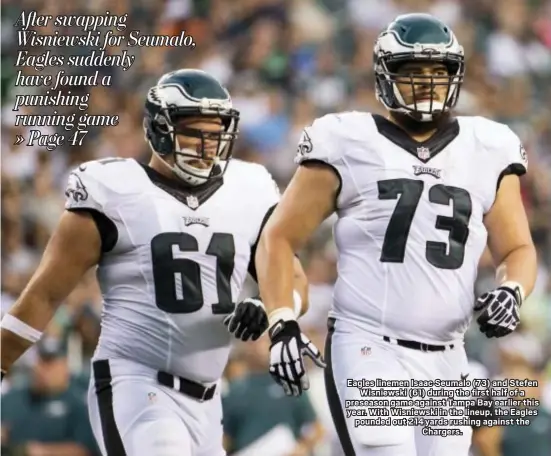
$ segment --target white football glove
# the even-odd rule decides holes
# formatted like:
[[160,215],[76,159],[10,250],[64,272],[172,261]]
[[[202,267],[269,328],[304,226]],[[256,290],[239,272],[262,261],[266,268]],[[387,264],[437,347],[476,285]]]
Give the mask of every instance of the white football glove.
[[269,330],[269,335],[271,340],[270,353],[270,366],[269,371],[276,383],[282,386],[287,396],[300,396],[302,392],[309,389],[309,381],[304,364],[304,355],[310,357],[317,366],[322,368],[326,367],[320,351],[309,339],[306,335],[302,333],[296,320],[278,320]]
[[481,332],[489,338],[506,336],[515,330],[520,322],[519,310],[522,304],[523,298],[523,293],[520,285],[510,282],[506,282],[501,286],[480,296],[475,305],[474,310],[482,312],[477,319]]

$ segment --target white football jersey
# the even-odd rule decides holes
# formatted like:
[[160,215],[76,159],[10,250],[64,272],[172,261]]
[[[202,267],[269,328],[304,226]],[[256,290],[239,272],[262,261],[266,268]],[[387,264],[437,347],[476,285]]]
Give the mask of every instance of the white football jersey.
[[336,204],[338,218],[334,227],[334,236],[338,252],[338,278],[335,288],[331,316],[378,334],[396,338],[436,344],[460,339],[470,323],[474,301],[474,284],[479,260],[487,242],[487,233],[482,219],[492,206],[501,178],[508,173],[523,174],[527,168],[526,154],[517,136],[505,125],[480,117],[460,117],[427,141],[419,143],[410,138],[404,131],[381,116],[358,112],[325,115],[305,129],[298,148],[297,163],[313,160],[330,164],[340,178],[341,184]]
[[252,249],[256,242],[265,219],[279,199],[279,191],[271,176],[263,166],[236,160],[231,161],[224,176],[224,184],[201,203],[201,198],[190,194],[187,198],[174,190],[174,182],[131,159],[106,159],[83,164],[70,175],[65,208],[94,210],[106,215],[116,226],[116,241],[110,250],[102,255],[97,274],[104,300],[100,338],[94,359],[130,359],[169,373],[200,382],[213,382],[220,378],[227,362],[232,339],[222,321],[234,308],[248,272]]

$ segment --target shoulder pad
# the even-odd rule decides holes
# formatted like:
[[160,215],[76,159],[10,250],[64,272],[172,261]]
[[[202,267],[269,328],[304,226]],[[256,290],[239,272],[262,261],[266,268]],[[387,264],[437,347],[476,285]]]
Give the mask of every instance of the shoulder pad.
[[365,135],[365,131],[373,122],[369,123],[370,114],[364,112],[351,111],[347,112],[332,113],[316,119],[310,126],[304,128],[297,147],[297,152],[295,158],[295,163],[300,164],[306,161],[312,160],[322,161],[330,164],[334,164],[346,153],[347,149],[344,145],[347,142],[362,139]]
[[312,160],[320,160],[331,164],[333,159],[332,155],[333,151],[332,143],[335,139],[335,133],[336,125],[339,122],[334,114],[329,114],[315,120],[311,125],[303,129],[297,148],[295,159],[295,163],[299,164],[305,161]]
[[528,159],[526,151],[519,137],[508,125],[485,118],[480,116],[471,118],[474,135],[482,147],[490,156],[491,160],[501,171],[511,167],[515,168],[513,174],[523,175],[527,170],[528,166]]
[[143,178],[143,171],[139,169],[139,165],[133,159],[109,158],[108,159],[96,160],[83,163],[70,172],[65,192],[66,200],[65,209],[85,208],[94,209],[103,212],[106,204],[114,199],[115,195],[136,192],[140,186],[140,177]]
[[259,195],[259,199],[265,200],[271,205],[276,204],[280,198],[280,191],[277,184],[268,170],[265,166],[257,163],[248,162],[237,159],[232,159],[229,166],[226,176],[230,179],[239,182],[246,187],[244,191]]

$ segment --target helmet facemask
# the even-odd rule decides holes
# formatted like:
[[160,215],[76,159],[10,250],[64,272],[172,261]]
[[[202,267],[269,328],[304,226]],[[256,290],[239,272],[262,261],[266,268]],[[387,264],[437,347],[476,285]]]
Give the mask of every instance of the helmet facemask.
[[[389,110],[406,114],[421,122],[429,122],[439,115],[448,111],[456,105],[464,76],[464,65],[462,56],[448,54],[444,55],[427,53],[423,54],[405,53],[401,55],[390,55],[379,58],[376,73],[376,80],[378,97]],[[406,74],[400,71],[401,66],[410,63],[417,63],[421,66],[431,63],[440,63],[447,69],[446,74]],[[410,90],[406,100],[399,87],[407,84]],[[445,87],[445,91],[440,90]]]
[[[183,114],[175,111],[167,113],[169,117],[169,134],[172,139],[173,148],[172,155],[174,163],[173,168],[174,173],[181,179],[192,186],[202,185],[212,178],[222,177],[232,155],[234,144],[238,134],[237,129],[238,120],[235,115],[221,111],[216,114],[203,115]],[[220,130],[207,130],[192,127],[193,123],[211,119],[214,125],[219,125],[213,120],[220,119]],[[188,144],[185,139],[195,139]]]
[[[179,178],[191,186],[199,186],[214,178],[222,177],[232,156],[234,144],[238,134],[239,113],[235,109],[217,108],[211,107],[207,109],[173,108],[162,108],[154,118],[145,119],[151,123],[149,129],[153,128],[156,133],[155,137],[160,139],[157,144],[151,144],[154,151],[163,158],[172,157],[173,161],[172,170]],[[221,119],[220,129],[215,131],[201,129],[190,127],[194,122],[206,121],[210,120]],[[193,144],[182,144],[181,137],[194,138]],[[146,125],[146,133],[148,129]]]

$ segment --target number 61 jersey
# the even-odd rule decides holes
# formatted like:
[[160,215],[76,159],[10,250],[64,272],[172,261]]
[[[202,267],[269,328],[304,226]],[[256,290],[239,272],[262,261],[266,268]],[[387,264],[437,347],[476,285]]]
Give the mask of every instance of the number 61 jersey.
[[85,163],[71,173],[66,193],[66,209],[90,211],[101,229],[103,254],[96,273],[103,294],[102,329],[94,359],[128,359],[199,382],[213,382],[220,378],[227,362],[231,338],[222,321],[234,308],[248,271],[254,274],[252,252],[268,214],[279,199],[279,192],[271,176],[263,166],[234,160],[229,163],[223,181],[211,182],[198,191],[185,193],[185,188],[148,167],[129,159],[108,159]]
[[506,126],[481,117],[458,117],[423,143],[416,142],[397,126],[381,116],[357,112],[325,115],[305,129],[298,148],[296,162],[321,161],[332,167],[341,180],[336,204],[338,218],[334,227],[334,236],[338,252],[338,273],[331,316],[378,335],[435,344],[461,339],[471,320],[474,301],[474,286],[479,261],[487,242],[487,233],[482,219],[492,206],[501,180],[507,174],[524,174],[527,167],[526,154],[517,136]]

